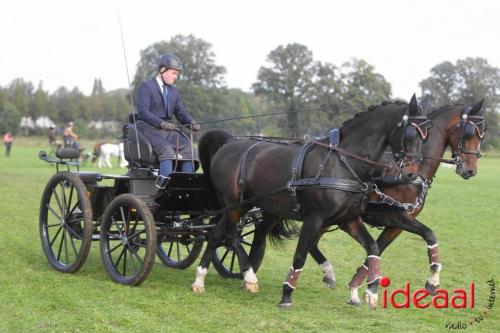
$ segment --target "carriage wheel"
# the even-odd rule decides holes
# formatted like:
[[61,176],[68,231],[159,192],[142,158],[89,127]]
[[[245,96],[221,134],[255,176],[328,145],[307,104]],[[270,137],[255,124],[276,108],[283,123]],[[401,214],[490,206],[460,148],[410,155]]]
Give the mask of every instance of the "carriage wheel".
[[156,243],[157,239],[154,219],[147,205],[139,198],[131,194],[122,194],[114,199],[105,210],[102,221],[100,233],[100,243],[101,257],[105,268],[108,275],[116,282],[127,285],[138,285],[144,281],[153,267],[155,256]]
[[[239,266],[238,258],[231,244],[223,244],[216,248],[212,262],[216,270],[222,277],[229,278],[236,278],[241,279],[243,276]],[[240,244],[242,245],[243,249],[248,256],[253,243],[253,238],[255,231],[255,226],[262,221],[261,211],[257,209],[253,209],[240,218],[238,229],[240,236]]]
[[168,235],[166,240],[161,238],[158,240],[157,251],[158,256],[167,267],[178,269],[184,269],[192,265],[193,263],[198,257],[203,247],[203,241],[193,234],[175,234]]
[[60,272],[73,273],[79,270],[87,258],[91,246],[93,227],[92,210],[86,187],[77,175],[67,172],[62,172],[54,175],[47,184],[43,193],[40,208],[39,222],[40,236],[43,250],[51,266]]

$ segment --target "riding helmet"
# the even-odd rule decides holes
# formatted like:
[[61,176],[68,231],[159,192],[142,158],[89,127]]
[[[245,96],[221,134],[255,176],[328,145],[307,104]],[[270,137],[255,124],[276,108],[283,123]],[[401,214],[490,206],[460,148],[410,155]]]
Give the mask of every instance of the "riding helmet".
[[169,53],[168,53],[161,55],[161,56],[158,63],[158,68],[159,70],[162,66],[168,69],[171,68],[181,71],[183,70],[182,62],[181,61],[178,57],[173,54]]

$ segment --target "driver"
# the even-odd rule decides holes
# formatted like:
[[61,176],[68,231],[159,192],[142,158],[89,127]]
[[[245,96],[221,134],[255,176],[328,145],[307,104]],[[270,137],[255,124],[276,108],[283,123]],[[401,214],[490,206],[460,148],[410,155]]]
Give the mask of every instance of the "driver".
[[151,142],[153,151],[157,155],[160,163],[159,177],[155,185],[161,189],[166,187],[170,179],[169,175],[173,172],[174,160],[179,163],[176,169],[182,172],[194,172],[192,160],[197,160],[197,153],[191,146],[189,138],[174,125],[172,121],[174,116],[183,125],[190,124],[193,131],[201,131],[200,127],[185,110],[183,99],[174,84],[183,69],[182,63],[178,57],[170,53],[166,53],[161,56],[158,63],[158,71],[155,78],[144,81],[139,87],[137,107],[138,113],[137,129]]

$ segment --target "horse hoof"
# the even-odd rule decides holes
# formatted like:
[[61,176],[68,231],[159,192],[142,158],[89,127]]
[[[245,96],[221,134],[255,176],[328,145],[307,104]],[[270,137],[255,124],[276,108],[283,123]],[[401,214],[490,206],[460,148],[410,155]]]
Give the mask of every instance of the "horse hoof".
[[430,293],[430,295],[434,296],[436,293],[436,289],[439,288],[439,285],[434,285],[429,281],[427,281],[425,285],[425,289]]
[[348,304],[353,306],[356,307],[357,307],[361,306],[361,302],[359,301],[355,301],[351,299],[350,298],[348,302],[347,302]]
[[325,282],[326,287],[327,287],[331,289],[335,289],[336,285],[336,281],[328,277],[324,276],[323,279],[324,284]]
[[375,292],[375,294],[370,292],[368,289],[365,293],[365,301],[371,310],[375,310],[377,308],[378,296]]
[[195,293],[200,294],[205,292],[204,286],[200,286],[193,284],[192,287],[192,291]]
[[291,309],[292,307],[292,303],[280,303],[276,305],[281,309]]
[[244,288],[251,293],[258,293],[259,290],[258,283],[244,282]]

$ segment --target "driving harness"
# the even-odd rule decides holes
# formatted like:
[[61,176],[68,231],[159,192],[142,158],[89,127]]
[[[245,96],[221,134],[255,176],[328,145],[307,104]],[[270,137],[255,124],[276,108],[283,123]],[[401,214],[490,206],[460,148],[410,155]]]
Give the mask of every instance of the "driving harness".
[[[302,178],[303,167],[304,161],[308,153],[316,146],[318,142],[306,140],[299,151],[296,153],[291,166],[291,178],[287,183],[286,188],[290,193],[294,202],[292,211],[300,214],[301,208],[297,198],[297,191],[315,189],[331,189],[357,193],[364,193],[367,195],[369,187],[368,183],[362,181],[348,163],[346,158],[337,151],[336,152],[355,180],[347,179],[342,179],[322,176],[325,164],[330,157],[334,148],[339,145],[340,137],[340,130],[334,129],[329,132],[328,139],[329,137],[328,151],[322,162],[318,167],[315,177]],[[240,175],[239,179],[240,191],[240,203],[245,202],[244,195],[245,183],[244,179],[248,156],[253,149],[259,145],[266,142],[277,142],[262,138],[253,137],[257,142],[249,146],[242,156],[240,162]]]

